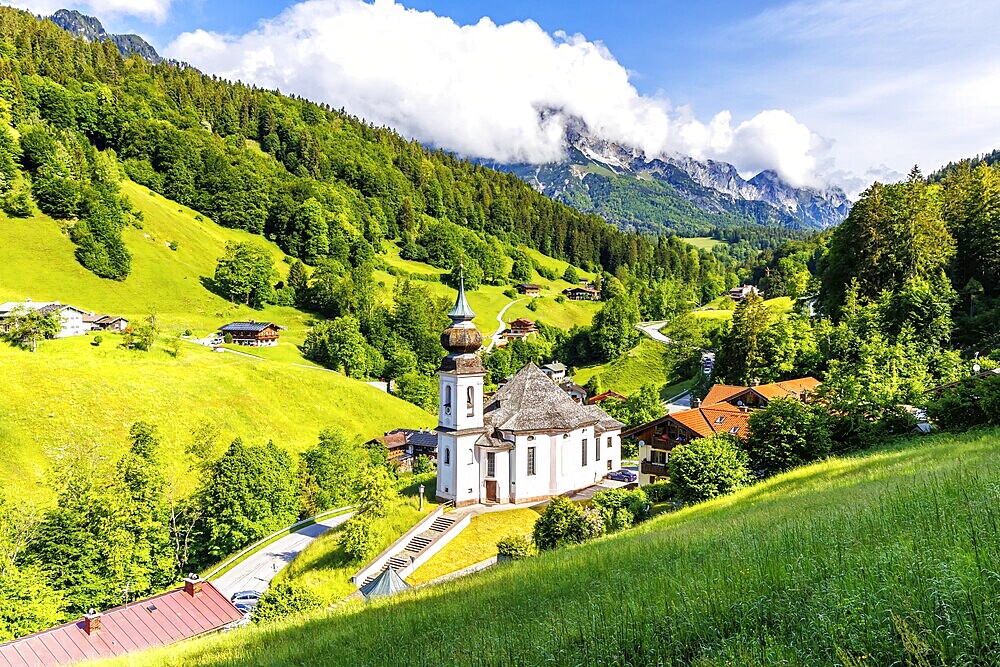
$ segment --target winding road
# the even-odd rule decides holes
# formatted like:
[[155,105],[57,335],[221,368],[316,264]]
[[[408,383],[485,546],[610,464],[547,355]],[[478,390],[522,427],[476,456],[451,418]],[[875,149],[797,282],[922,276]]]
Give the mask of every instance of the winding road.
[[485,349],[488,353],[493,347],[498,346],[503,334],[507,327],[506,323],[504,322],[503,317],[509,308],[520,301],[524,300],[524,298],[516,299],[507,304],[499,313],[496,318],[499,326],[495,333],[491,337],[489,342]]
[[277,540],[248,557],[228,571],[212,580],[216,588],[228,598],[237,592],[251,590],[262,592],[266,591],[272,579],[310,544],[323,533],[344,523],[353,516],[353,512],[347,512],[304,527]]

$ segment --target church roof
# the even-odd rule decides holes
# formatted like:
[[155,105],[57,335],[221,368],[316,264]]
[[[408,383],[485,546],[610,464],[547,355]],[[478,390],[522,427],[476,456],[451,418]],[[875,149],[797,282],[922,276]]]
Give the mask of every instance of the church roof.
[[595,404],[589,404],[582,406],[586,411],[599,420],[595,428],[599,432],[605,432],[624,429],[626,425],[607,414],[602,408]]
[[507,431],[569,431],[598,423],[601,419],[571,398],[537,367],[533,363],[529,363],[494,394],[484,408],[484,422],[486,426]]
[[460,275],[460,285],[455,304],[448,315],[453,321],[470,321],[475,317],[475,313],[471,308],[466,298],[464,286],[464,275]]

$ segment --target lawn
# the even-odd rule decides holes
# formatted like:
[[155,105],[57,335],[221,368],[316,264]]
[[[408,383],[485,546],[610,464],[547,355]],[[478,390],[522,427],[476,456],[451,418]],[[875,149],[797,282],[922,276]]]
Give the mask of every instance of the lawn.
[[726,242],[709,237],[681,237],[681,240],[698,249],[710,251],[716,246]]
[[530,536],[542,508],[521,508],[501,511],[492,511],[473,517],[468,526],[454,539],[409,577],[407,581],[414,585],[422,584],[447,574],[463,569],[497,555],[496,544],[502,538],[514,535]]
[[433,425],[433,416],[408,403],[336,373],[218,352],[186,343],[176,359],[159,345],[150,353],[120,349],[117,335],[104,334],[101,347],[91,346],[91,336],[45,341],[34,354],[0,344],[0,375],[5,381],[5,391],[0,394],[0,442],[0,482],[5,494],[24,499],[48,499],[44,475],[48,456],[64,445],[98,443],[102,456],[113,457],[124,451],[128,429],[135,420],[146,419],[157,425],[165,438],[164,460],[172,461],[188,440],[191,429],[208,421],[220,427],[220,446],[239,436],[258,443],[271,439],[292,451],[301,451],[314,443],[320,429],[335,425],[366,439],[396,427],[420,427]]
[[881,451],[808,465],[732,495],[655,518],[634,530],[491,569],[479,574],[361,606],[347,606],[273,626],[214,636],[118,661],[130,665],[644,665],[648,664],[713,665],[987,665],[1000,663],[1000,580],[995,571],[1000,558],[1000,432],[995,430],[890,443]]
[[[736,304],[727,296],[722,296],[699,309],[693,310],[693,315],[698,318],[724,320],[731,320]],[[788,297],[777,297],[765,300],[764,304],[776,315],[783,315],[793,312],[793,300]]]
[[[307,586],[328,605],[338,602],[358,591],[350,579],[364,564],[350,558],[341,547],[341,528],[338,527],[323,534],[311,544],[285,569],[276,577],[275,582],[299,583]],[[438,507],[434,499],[434,475],[406,478],[406,486],[401,489],[399,497],[392,502],[385,517],[375,521],[381,536],[376,553],[379,553],[412,528],[422,518]],[[418,485],[422,481],[426,484],[424,510],[419,511]]]
[[602,305],[600,302],[588,301],[577,301],[566,299],[561,303],[557,302],[553,296],[540,296],[533,299],[537,307],[533,312],[527,306],[531,301],[527,298],[518,302],[505,313],[504,320],[508,323],[513,320],[522,317],[541,322],[561,329],[568,330],[577,325],[589,326]]
[[628,353],[626,357],[606,364],[580,368],[574,375],[574,381],[583,386],[593,377],[599,375],[604,391],[615,391],[626,396],[630,395],[646,384],[652,384],[658,387],[668,382],[677,380],[668,376],[669,369],[665,357],[666,345],[653,340],[643,334],[639,344]]

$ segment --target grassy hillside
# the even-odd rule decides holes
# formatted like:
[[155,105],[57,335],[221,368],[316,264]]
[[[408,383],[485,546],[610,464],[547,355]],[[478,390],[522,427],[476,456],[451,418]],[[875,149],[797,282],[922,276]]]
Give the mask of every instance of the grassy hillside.
[[[190,429],[205,420],[221,425],[224,440],[238,435],[255,440],[272,440],[295,451],[312,444],[321,428],[336,424],[367,438],[397,426],[431,426],[434,418],[416,407],[337,374],[322,370],[303,360],[296,346],[304,338],[310,316],[292,308],[271,307],[258,311],[232,304],[204,288],[202,279],[211,275],[226,242],[251,239],[270,248],[278,261],[284,256],[277,247],[245,232],[223,228],[128,181],[123,189],[144,215],[143,229],[125,229],[125,239],[133,256],[133,272],[124,283],[100,279],[80,266],[73,257],[74,246],[58,223],[42,215],[26,220],[0,218],[0,243],[5,258],[0,264],[0,300],[56,300],[88,309],[139,318],[154,311],[164,334],[173,336],[188,328],[204,334],[233,319],[273,320],[288,327],[278,347],[251,352],[271,361],[260,361],[186,344],[176,360],[161,348],[149,354],[118,349],[115,335],[105,335],[102,347],[92,347],[90,337],[45,342],[35,355],[0,344],[0,377],[7,379],[7,390],[0,395],[0,483],[8,495],[21,498],[44,497],[46,452],[70,443],[100,443],[106,457],[121,452],[129,424],[140,418],[159,424],[174,451],[182,446]],[[277,261],[279,271],[287,271],[287,264]]]
[[998,664],[1000,656],[995,630],[1000,620],[1000,580],[994,572],[1000,556],[1000,462],[999,431],[904,442],[863,457],[835,459],[805,467],[730,496],[656,518],[639,529],[361,607],[342,607],[322,615],[270,628],[253,628],[189,643],[116,663],[134,665],[536,665],[775,665]]
[[680,239],[692,246],[700,250],[706,250],[710,251],[717,245],[726,243],[723,241],[708,237],[687,237]]
[[[727,296],[723,296],[694,311],[693,315],[698,318],[725,320],[731,320],[736,304]],[[793,300],[788,297],[778,297],[771,299],[766,299],[764,302],[774,314],[781,315],[793,312]]]
[[665,355],[665,345],[644,335],[638,346],[629,351],[625,358],[604,364],[580,368],[574,375],[574,381],[583,386],[593,377],[599,375],[605,391],[615,391],[626,396],[634,393],[645,384],[652,384],[658,387],[665,383],[678,381],[678,378],[670,377]]

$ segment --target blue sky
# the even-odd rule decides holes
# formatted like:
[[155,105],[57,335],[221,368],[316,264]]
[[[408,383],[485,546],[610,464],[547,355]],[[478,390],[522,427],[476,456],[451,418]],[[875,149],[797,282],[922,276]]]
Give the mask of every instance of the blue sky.
[[[146,36],[162,53],[189,61],[201,70],[322,100],[462,154],[540,162],[556,157],[566,124],[578,118],[607,138],[657,153],[677,152],[733,162],[746,176],[770,167],[797,184],[838,184],[855,193],[874,178],[897,178],[916,163],[928,171],[950,160],[1000,147],[1000,44],[993,33],[1000,22],[1000,3],[975,0],[794,0],[777,2],[563,1],[405,0],[302,0],[80,0],[79,10],[98,15],[113,32],[134,31]],[[20,4],[42,13],[60,6],[60,0],[23,0]]]

